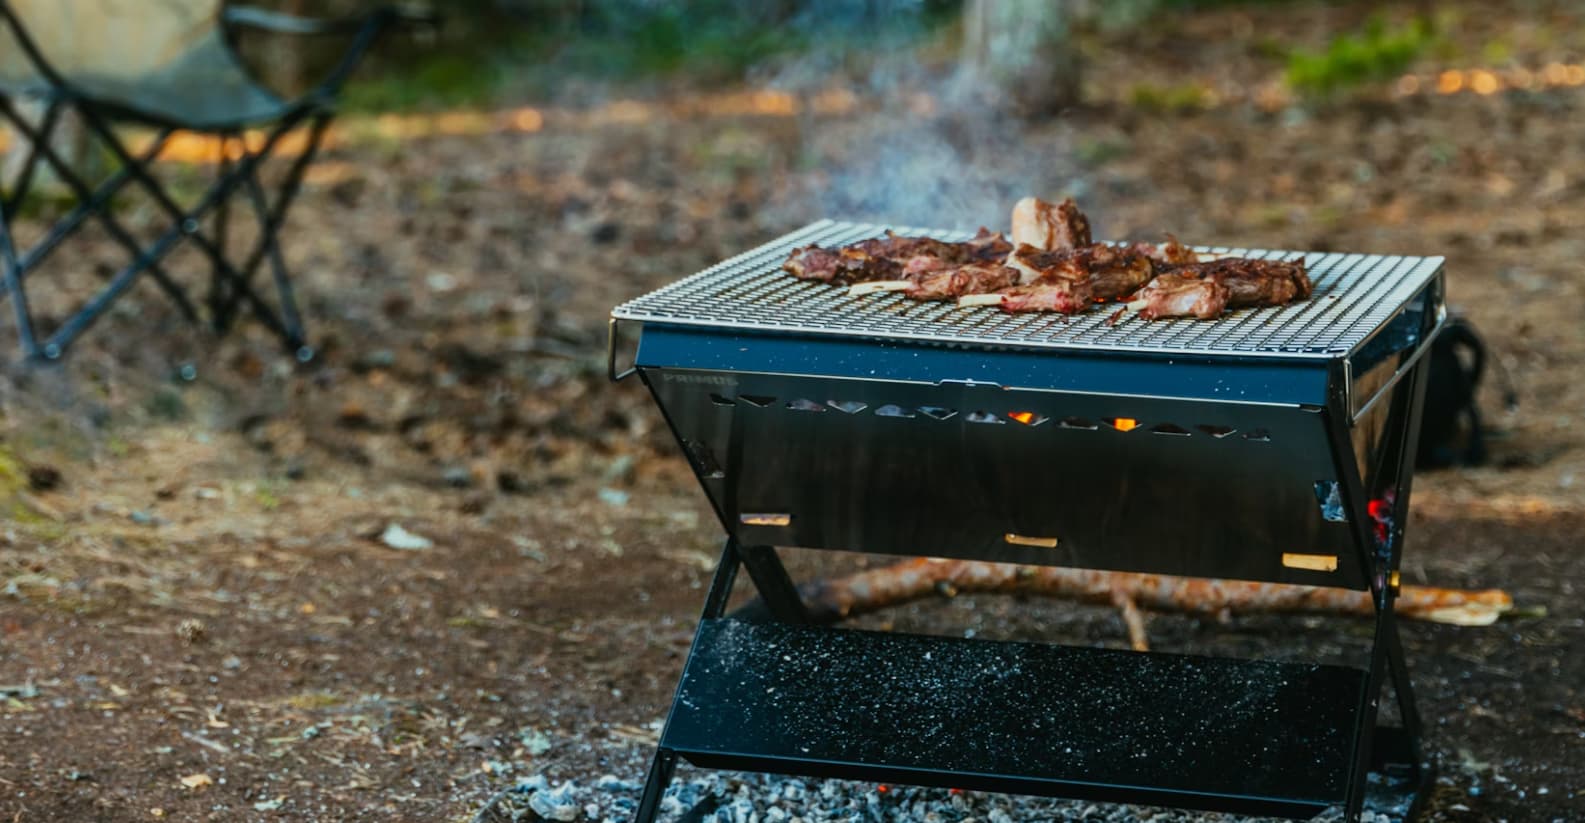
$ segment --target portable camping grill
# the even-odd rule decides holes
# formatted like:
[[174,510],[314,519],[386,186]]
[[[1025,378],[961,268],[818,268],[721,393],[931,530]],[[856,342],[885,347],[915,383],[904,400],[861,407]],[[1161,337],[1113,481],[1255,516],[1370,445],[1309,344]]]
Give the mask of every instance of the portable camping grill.
[[[838,245],[881,234],[883,227],[823,221],[614,309],[609,363],[614,380],[637,372],[652,391],[729,535],[636,816],[652,821],[679,756],[698,766],[1304,817],[1338,806],[1358,821],[1369,787],[1396,786],[1402,814],[1413,817],[1423,784],[1419,724],[1393,611],[1425,372],[1417,363],[1444,321],[1442,260],[1334,253],[1304,255],[1316,288],[1308,302],[1237,312],[1218,321],[1107,322],[1103,310],[1072,318],[916,303],[895,295],[848,296],[842,288],[793,280],[778,269],[793,248],[811,243]],[[1221,658],[867,632],[811,626],[774,546],[848,550],[1264,581],[1369,590],[1376,611],[1369,659],[1358,667]],[[777,620],[755,624],[725,617],[726,600],[741,564]],[[643,324],[632,368],[616,373],[622,323]],[[1378,702],[1390,676],[1402,725],[1377,726]],[[1247,256],[1294,258],[1298,253],[1217,249]]]

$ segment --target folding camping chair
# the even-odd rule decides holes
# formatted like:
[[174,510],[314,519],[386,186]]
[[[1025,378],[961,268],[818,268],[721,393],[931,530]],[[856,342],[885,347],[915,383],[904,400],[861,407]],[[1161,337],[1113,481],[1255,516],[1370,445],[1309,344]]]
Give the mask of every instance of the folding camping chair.
[[[4,288],[0,296],[11,300],[24,357],[55,359],[145,273],[192,323],[202,322],[187,289],[160,262],[184,241],[194,244],[209,261],[208,321],[216,333],[225,333],[244,309],[270,328],[301,361],[312,358],[277,235],[331,120],[339,90],[380,33],[395,22],[433,22],[386,8],[355,20],[312,20],[215,0],[0,0],[0,114],[10,121],[28,152],[11,192],[0,194],[0,265]],[[44,336],[37,332],[26,294],[26,279],[71,235],[91,220],[99,222],[131,258],[83,306]],[[237,55],[233,34],[239,27],[299,35],[350,34],[347,52],[317,87],[293,101],[281,98],[256,81]],[[149,169],[176,131],[197,132],[219,140],[218,176],[196,205],[183,209]],[[30,249],[19,249],[10,225],[41,164],[50,168],[76,199],[76,205]],[[50,143],[67,110],[77,113],[86,133],[104,145],[120,167],[108,179],[92,187]],[[150,195],[168,226],[152,243],[142,244],[118,220],[110,205],[117,193],[130,184]],[[226,253],[227,203],[239,192],[258,220],[258,238],[238,265]],[[307,134],[273,200],[267,196],[259,168],[292,132]],[[154,130],[154,140],[134,154],[114,129],[125,124]],[[255,274],[267,258],[272,269],[274,306],[255,287]],[[16,107],[24,99],[40,101],[44,113],[33,123]],[[214,213],[214,229],[206,233],[201,220]],[[247,140],[248,129],[262,129],[262,139]]]

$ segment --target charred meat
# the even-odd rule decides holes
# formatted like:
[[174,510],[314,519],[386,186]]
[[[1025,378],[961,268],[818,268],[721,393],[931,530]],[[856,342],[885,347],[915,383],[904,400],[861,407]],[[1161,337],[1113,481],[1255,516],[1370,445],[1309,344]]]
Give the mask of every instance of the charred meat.
[[1147,283],[1154,272],[1152,260],[1130,248],[1121,248],[1100,244],[1075,249],[1056,252],[1040,250],[1028,245],[1021,245],[1009,256],[1007,265],[1019,271],[1021,283],[1027,284],[1052,280],[1087,280],[1092,299],[1104,301],[1119,299],[1134,292]]
[[840,285],[876,280],[894,279],[903,273],[903,265],[890,258],[874,256],[852,248],[833,250],[814,245],[794,250],[782,268],[798,278]]
[[1230,308],[1273,306],[1283,305],[1309,296],[1313,288],[1302,260],[1288,262],[1242,258],[1227,258],[1172,268],[1174,273],[1217,282],[1227,287],[1230,293],[1229,304]]

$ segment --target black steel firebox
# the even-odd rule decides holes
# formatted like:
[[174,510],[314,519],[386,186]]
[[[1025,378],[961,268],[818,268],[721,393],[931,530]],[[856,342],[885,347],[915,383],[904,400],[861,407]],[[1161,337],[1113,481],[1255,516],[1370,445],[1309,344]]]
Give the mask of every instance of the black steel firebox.
[[[657,401],[729,535],[636,818],[651,821],[679,757],[700,766],[1304,817],[1335,807],[1357,821],[1368,793],[1390,786],[1411,818],[1426,780],[1417,714],[1393,611],[1425,372],[1419,358],[1444,321],[1442,259],[1341,254],[1305,254],[1316,292],[1308,302],[1235,313],[1216,321],[1107,322],[1104,311],[1070,318],[911,302],[894,295],[849,296],[844,290],[788,278],[777,269],[792,248],[811,243],[838,245],[880,234],[884,227],[823,221],[616,308],[612,314],[611,375],[639,374]],[[1372,651],[1354,667],[876,633],[807,625],[799,596],[773,547],[849,550],[1368,589],[1376,606]],[[725,617],[726,599],[742,566],[777,619],[756,624]],[[616,373],[620,331],[642,324],[633,368]],[[1384,680],[1394,687],[1399,723],[1378,723]],[[1211,249],[1258,257],[1298,257],[1299,253]]]

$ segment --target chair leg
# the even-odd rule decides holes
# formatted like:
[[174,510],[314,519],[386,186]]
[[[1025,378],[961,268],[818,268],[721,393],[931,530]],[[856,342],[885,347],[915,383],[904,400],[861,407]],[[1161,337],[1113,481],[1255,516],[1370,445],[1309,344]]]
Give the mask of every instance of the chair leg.
[[266,257],[270,258],[285,327],[296,335],[296,340],[287,339],[288,345],[293,346],[299,359],[306,362],[314,353],[302,344],[306,338],[287,269],[278,242],[278,235],[290,207],[300,192],[302,180],[307,168],[316,157],[331,118],[328,114],[315,115],[304,151],[289,168],[273,205],[269,204],[256,173],[256,165],[244,179],[256,217],[259,222],[260,237],[242,267],[242,281],[232,281],[232,298],[224,311],[228,318],[235,314],[238,302],[245,296],[256,298],[251,285],[255,273]]
[[278,225],[272,225],[269,219],[269,207],[263,190],[255,175],[248,175],[243,182],[255,212],[260,222],[260,230],[265,235],[260,239],[265,242],[277,294],[282,321],[288,332],[287,344],[294,349],[294,354],[304,363],[313,358],[313,351],[307,347],[301,318],[285,261],[278,240]]
[[[217,334],[225,334],[229,325],[222,311],[229,300],[226,286],[228,281],[222,268],[212,264],[211,282],[207,300],[209,308],[211,329]],[[228,230],[230,215],[229,198],[224,198],[216,206],[213,229],[214,243],[222,256],[226,256],[228,244]],[[232,139],[243,140],[241,136],[223,132],[219,139],[217,166],[217,180],[223,180],[231,174],[232,166],[229,154]]]
[[[0,217],[14,217],[31,188],[41,155],[36,143],[29,141],[27,153],[7,193],[0,200]],[[60,113],[59,101],[51,100],[47,105],[38,130],[47,137],[53,135]]]
[[[0,96],[0,114],[5,116],[78,199],[79,207],[65,220],[61,221],[20,266],[17,276],[19,280],[35,267],[89,216],[97,218],[114,240],[138,260],[138,273],[147,270],[190,322],[197,322],[197,313],[181,286],[165,272],[158,262],[162,254],[150,255],[131,234],[116,221],[109,209],[111,198],[125,181],[116,178],[97,189],[91,189],[49,143],[50,135],[35,128],[24,119],[7,98]],[[126,152],[114,135],[94,125],[104,123],[85,108],[79,107],[79,111],[99,138],[118,153],[127,171],[135,178],[140,169],[139,160]],[[155,154],[172,132],[165,130],[155,139],[155,147],[145,154],[142,163]],[[41,352],[47,357],[54,357],[52,346],[47,342]]]
[[7,216],[0,210],[0,274],[6,294],[10,297],[16,322],[20,348],[23,359],[31,359],[37,356],[39,350],[25,293],[22,287],[22,269],[16,254]]

